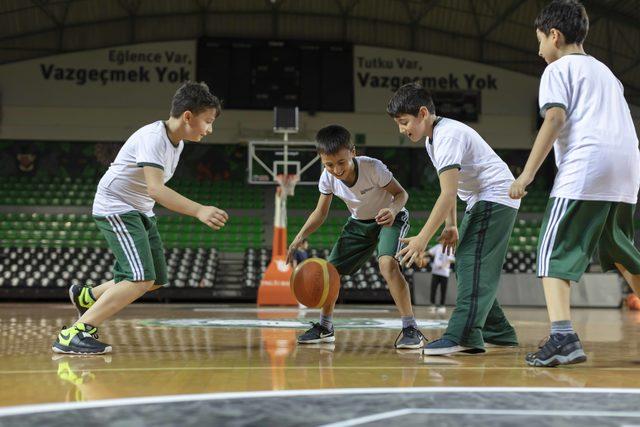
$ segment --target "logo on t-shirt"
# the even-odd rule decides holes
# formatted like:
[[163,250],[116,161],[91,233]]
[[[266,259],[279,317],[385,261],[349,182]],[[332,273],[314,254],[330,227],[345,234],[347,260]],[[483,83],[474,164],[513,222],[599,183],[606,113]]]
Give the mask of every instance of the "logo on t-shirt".
[[368,188],[361,190],[361,195],[363,195],[370,191],[374,189],[376,187],[372,187]]

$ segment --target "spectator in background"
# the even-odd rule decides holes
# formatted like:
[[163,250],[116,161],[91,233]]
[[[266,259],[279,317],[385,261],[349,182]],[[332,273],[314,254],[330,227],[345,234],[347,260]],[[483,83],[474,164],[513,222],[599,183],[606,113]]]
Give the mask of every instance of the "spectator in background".
[[[455,256],[448,254],[443,251],[443,245],[439,243],[426,252],[427,261],[432,258],[432,271],[431,294],[431,312],[436,312],[439,314],[444,314],[446,310],[444,305],[446,296],[448,281],[451,270],[451,263],[455,262]],[[439,287],[440,289],[440,304],[436,305],[436,294]]]

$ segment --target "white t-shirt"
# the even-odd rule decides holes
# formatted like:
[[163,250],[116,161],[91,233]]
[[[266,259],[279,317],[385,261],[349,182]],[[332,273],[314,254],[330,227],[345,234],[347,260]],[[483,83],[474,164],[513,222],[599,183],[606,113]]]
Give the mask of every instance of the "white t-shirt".
[[163,170],[165,183],[173,176],[185,143],[181,140],[178,145],[174,146],[169,139],[163,121],[158,121],[141,128],[131,135],[120,150],[116,158],[98,184],[93,206],[93,215],[102,216],[125,213],[131,211],[138,211],[150,217],[154,216],[153,209],[155,202],[149,195],[143,170],[143,166],[152,166]]
[[540,113],[543,117],[549,108],[560,107],[566,110],[566,123],[554,145],[556,163],[558,170],[550,196],[578,200],[594,200],[636,203],[640,182],[640,156],[637,137],[629,108],[623,94],[623,86],[606,65],[588,55],[573,54],[566,55],[547,66],[541,78],[539,94]]
[[434,125],[432,140],[428,138],[425,143],[427,153],[439,174],[451,168],[458,168],[460,172],[458,186],[458,197],[467,204],[467,212],[479,201],[490,201],[518,209],[521,201],[511,199],[508,194],[510,186],[515,179],[506,164],[474,129],[460,122],[446,118],[438,118]]
[[451,270],[450,264],[455,261],[455,257],[444,253],[442,244],[437,244],[428,251],[429,255],[431,255],[433,259],[432,264],[432,274],[434,274],[445,277],[449,277]]
[[350,187],[341,180],[324,170],[321,175],[318,186],[322,194],[333,194],[344,201],[354,219],[365,220],[373,219],[381,209],[389,207],[393,201],[393,196],[384,189],[394,177],[385,164],[378,160],[367,156],[356,156],[354,160],[356,171],[356,183]]

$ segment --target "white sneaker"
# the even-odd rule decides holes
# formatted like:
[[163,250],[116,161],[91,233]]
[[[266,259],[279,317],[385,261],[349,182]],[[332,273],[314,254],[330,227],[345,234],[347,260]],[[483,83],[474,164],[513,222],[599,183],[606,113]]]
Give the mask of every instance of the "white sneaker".
[[433,305],[429,307],[429,312],[432,313],[436,313],[437,307],[436,305]]
[[446,308],[444,306],[441,306],[437,307],[437,311],[436,309],[437,314],[445,314],[446,312]]

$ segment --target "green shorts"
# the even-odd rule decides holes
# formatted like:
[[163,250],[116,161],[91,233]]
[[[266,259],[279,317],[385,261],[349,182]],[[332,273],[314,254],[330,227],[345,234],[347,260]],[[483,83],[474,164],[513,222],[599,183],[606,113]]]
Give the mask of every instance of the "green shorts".
[[94,216],[94,220],[106,239],[109,247],[115,256],[116,260],[113,267],[114,281],[117,283],[124,280],[133,281],[154,281],[155,285],[163,285],[167,283],[167,270],[163,245],[158,231],[156,218],[147,216],[137,211],[127,212],[128,213],[105,216]]
[[634,245],[634,226],[633,222],[635,205],[619,202],[574,200],[562,198],[550,198],[547,206],[540,233],[538,244],[538,252],[537,273],[539,277],[551,277],[574,281],[580,280],[597,248],[603,271],[614,270],[616,262],[622,265],[633,274],[640,274],[640,253]]
[[333,264],[341,275],[352,274],[363,266],[377,248],[378,258],[386,255],[394,257],[401,247],[400,239],[405,237],[409,229],[409,213],[406,209],[397,214],[393,224],[388,227],[379,226],[374,220],[360,220],[349,218],[342,231],[329,256],[328,261]]

